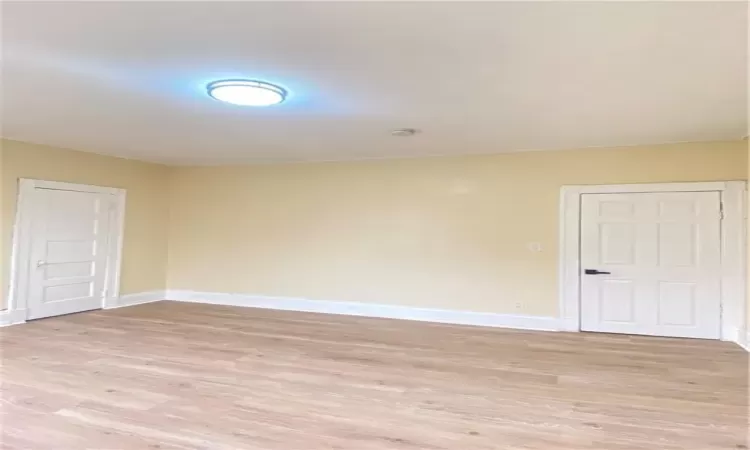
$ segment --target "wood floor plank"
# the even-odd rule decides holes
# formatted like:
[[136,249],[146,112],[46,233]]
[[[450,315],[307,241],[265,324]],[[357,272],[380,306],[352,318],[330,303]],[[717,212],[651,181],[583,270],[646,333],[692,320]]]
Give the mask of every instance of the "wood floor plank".
[[410,450],[420,449],[449,450],[736,450],[748,447],[748,354],[733,344],[709,341],[577,333],[547,333],[168,302],[46,319],[0,330],[2,357],[0,432],[2,450],[140,450],[144,449],[205,450]]

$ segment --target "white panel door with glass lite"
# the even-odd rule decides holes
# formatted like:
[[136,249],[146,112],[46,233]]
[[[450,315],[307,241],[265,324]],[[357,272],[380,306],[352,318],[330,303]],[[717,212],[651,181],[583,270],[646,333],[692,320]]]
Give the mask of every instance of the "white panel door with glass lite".
[[721,319],[721,198],[719,192],[674,192],[670,193],[590,194],[582,195],[581,217],[581,330],[588,331],[665,336],[719,339]]
[[111,209],[114,204],[113,196],[108,194],[36,188],[34,192],[31,246],[30,252],[31,260],[28,306],[28,319],[34,319],[101,308],[105,294],[108,253],[108,243]]

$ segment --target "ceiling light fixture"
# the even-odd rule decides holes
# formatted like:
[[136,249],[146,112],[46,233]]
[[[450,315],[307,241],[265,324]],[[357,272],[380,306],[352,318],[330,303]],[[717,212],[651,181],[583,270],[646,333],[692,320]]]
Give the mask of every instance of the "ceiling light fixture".
[[255,80],[221,80],[210,83],[207,87],[208,95],[217,100],[232,104],[244,106],[268,106],[281,103],[286,99],[287,91],[280,87],[266,82]]

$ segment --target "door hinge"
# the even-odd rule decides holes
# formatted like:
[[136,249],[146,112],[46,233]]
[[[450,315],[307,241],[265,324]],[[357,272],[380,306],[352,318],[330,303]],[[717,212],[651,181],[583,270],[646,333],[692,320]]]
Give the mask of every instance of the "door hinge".
[[720,206],[719,215],[720,220],[721,220],[725,219],[724,206],[724,202],[720,202]]

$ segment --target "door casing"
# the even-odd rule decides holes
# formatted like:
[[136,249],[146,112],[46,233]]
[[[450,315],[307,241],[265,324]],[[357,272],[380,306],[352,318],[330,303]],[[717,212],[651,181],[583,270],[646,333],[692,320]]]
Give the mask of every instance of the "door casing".
[[120,281],[125,215],[126,193],[124,189],[31,179],[20,179],[17,208],[13,236],[10,277],[10,286],[8,298],[8,309],[14,317],[19,318],[15,323],[22,322],[27,316],[27,300],[28,302],[31,263],[32,221],[33,194],[36,189],[45,189],[96,193],[112,195],[115,206],[111,212],[106,273],[106,294],[103,299],[102,308],[111,308],[117,306],[120,293]]

